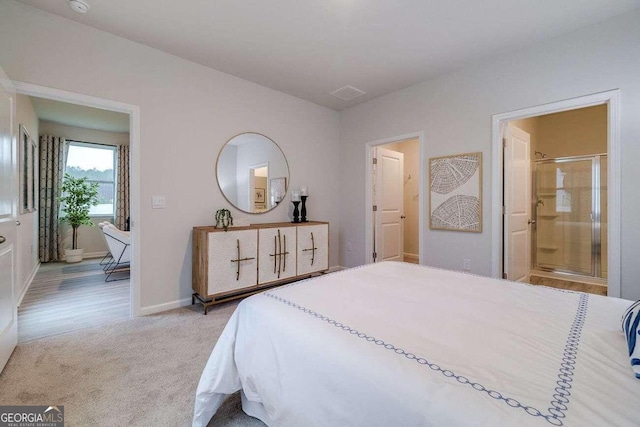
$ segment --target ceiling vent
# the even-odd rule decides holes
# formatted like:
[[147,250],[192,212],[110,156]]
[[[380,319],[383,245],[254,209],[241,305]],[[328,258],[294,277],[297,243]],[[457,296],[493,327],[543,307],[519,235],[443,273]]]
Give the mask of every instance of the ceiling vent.
[[83,0],[69,0],[69,5],[72,10],[78,13],[82,13],[82,14],[86,13],[89,9],[89,4]]
[[358,97],[365,95],[365,92],[351,86],[345,86],[333,92],[330,94],[340,99],[345,101],[349,101]]

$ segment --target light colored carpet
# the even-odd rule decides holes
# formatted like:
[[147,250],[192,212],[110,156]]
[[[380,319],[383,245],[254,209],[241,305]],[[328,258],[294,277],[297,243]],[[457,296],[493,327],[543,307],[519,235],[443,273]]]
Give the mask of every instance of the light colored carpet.
[[[191,424],[196,386],[210,352],[236,306],[237,301],[214,307],[206,317],[199,306],[194,306],[34,340],[19,344],[0,377],[0,405],[64,405],[66,426],[187,426]],[[242,413],[238,392],[225,402],[210,424],[217,426],[265,426],[260,421]]]

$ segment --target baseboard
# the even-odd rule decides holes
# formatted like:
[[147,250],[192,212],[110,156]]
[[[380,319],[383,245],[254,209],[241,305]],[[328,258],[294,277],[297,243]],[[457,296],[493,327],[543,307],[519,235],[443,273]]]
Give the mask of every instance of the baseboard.
[[109,252],[105,251],[102,251],[104,252],[100,252],[84,253],[83,255],[83,259],[88,259],[103,258]]
[[27,292],[35,277],[40,266],[40,262],[38,262],[27,279],[25,284],[17,301],[17,306],[20,306],[23,300],[23,299]]
[[182,307],[191,305],[191,297],[188,298],[176,300],[166,303],[150,306],[140,308],[140,316],[144,316],[161,312]]
[[[161,312],[182,307],[191,305],[191,297],[183,299],[176,300],[166,303],[150,306],[140,308],[139,316],[144,316]],[[330,267],[327,271],[331,272],[339,271],[347,268],[338,265]]]
[[[91,259],[102,258],[107,255],[108,251],[102,251],[104,252],[99,252],[83,253],[83,259]],[[60,257],[60,261],[66,261],[66,257],[64,255],[64,250]]]
[[406,262],[419,264],[419,256],[418,254],[404,253],[404,261]]

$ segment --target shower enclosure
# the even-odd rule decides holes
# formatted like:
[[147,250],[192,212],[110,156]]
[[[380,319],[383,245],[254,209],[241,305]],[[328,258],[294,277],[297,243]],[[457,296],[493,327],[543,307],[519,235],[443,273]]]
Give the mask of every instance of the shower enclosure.
[[602,278],[607,278],[607,154],[549,159],[534,160],[533,207],[533,267],[538,270],[566,273]]

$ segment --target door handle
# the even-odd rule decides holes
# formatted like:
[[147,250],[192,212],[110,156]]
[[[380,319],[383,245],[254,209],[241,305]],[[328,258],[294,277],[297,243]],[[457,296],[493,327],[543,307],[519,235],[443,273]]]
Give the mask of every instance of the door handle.
[[534,219],[529,219],[528,222],[529,225],[533,225],[536,224],[536,220]]
[[21,224],[21,222],[17,220],[16,222],[16,226],[20,226]]
[[0,244],[4,243],[6,240],[7,239],[3,236],[0,236]]
[[401,219],[405,219],[407,217],[405,215],[401,215],[400,217]]

